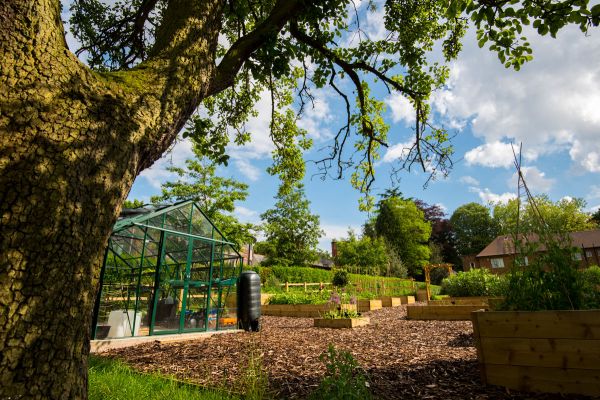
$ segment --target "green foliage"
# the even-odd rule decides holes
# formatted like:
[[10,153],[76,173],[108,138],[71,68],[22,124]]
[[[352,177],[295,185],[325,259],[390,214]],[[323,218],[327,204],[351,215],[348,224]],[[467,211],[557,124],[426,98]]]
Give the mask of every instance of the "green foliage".
[[583,308],[588,309],[600,309],[600,267],[595,265],[580,271],[580,277],[582,288]]
[[329,400],[348,400],[352,399],[363,400],[371,399],[372,396],[368,389],[368,381],[365,373],[350,353],[346,351],[337,351],[334,346],[330,344],[326,353],[320,355],[320,360],[325,363],[326,368],[326,372],[325,376],[317,389],[311,394],[310,398],[316,400],[326,399]]
[[347,271],[346,271],[342,269],[338,269],[333,273],[333,277],[331,282],[334,287],[342,288],[347,286],[349,283],[349,277]]
[[459,272],[450,276],[442,281],[441,289],[441,293],[449,295],[453,297],[486,296],[504,296],[506,293],[506,280],[504,277],[491,273],[488,269],[482,268],[480,269],[473,269],[466,272]]
[[141,200],[136,199],[132,200],[125,200],[122,207],[125,209],[131,209],[143,207],[145,203]]
[[428,246],[428,242],[431,232],[431,226],[429,222],[425,221],[423,211],[420,210],[412,200],[407,200],[397,197],[389,197],[381,200],[378,204],[377,215],[375,219],[375,230],[378,236],[385,238],[386,242],[393,248],[406,267],[410,276],[415,276],[420,272],[422,267],[428,263],[430,256],[430,251]]
[[[600,305],[598,296],[593,286],[586,283],[583,277],[593,277],[597,271],[594,269],[586,275],[578,271],[579,262],[573,259],[574,254],[578,249],[572,247],[566,235],[543,235],[541,242],[520,242],[518,246],[520,255],[508,275],[508,290],[505,302],[501,305],[501,309],[508,310],[530,311],[543,310],[562,310],[596,308]],[[525,265],[522,260],[524,256],[528,256],[529,264]],[[543,251],[538,251],[543,244]]]
[[261,400],[271,398],[269,391],[269,384],[268,375],[264,367],[261,352],[253,338],[246,352],[247,356],[247,364],[245,368],[242,372],[242,375],[240,383],[241,387],[240,393],[244,393],[244,400]]
[[336,309],[327,312],[323,314],[322,318],[327,319],[339,319],[356,318],[360,317],[360,315],[357,311],[353,310],[343,309]]
[[477,254],[487,246],[497,236],[499,231],[487,208],[477,203],[468,203],[457,208],[449,219],[456,238],[456,247],[460,255]]
[[202,390],[196,386],[190,385],[156,374],[142,374],[135,371],[130,367],[120,361],[91,355],[89,359],[88,396],[90,400],[122,400],[137,399],[160,400],[166,399],[181,400],[209,400],[232,399],[238,398],[223,392],[219,392],[212,390]]
[[274,265],[303,265],[315,259],[318,240],[323,233],[320,228],[318,215],[311,214],[309,208],[310,202],[305,198],[304,189],[301,184],[297,184],[291,191],[287,192],[280,190],[276,198],[278,199],[274,207],[261,214],[261,218],[264,222],[263,228],[268,245],[260,249],[268,252],[264,254],[268,257],[267,264]]
[[330,299],[330,295],[328,291],[323,291],[321,292],[312,292],[308,293],[302,292],[297,292],[279,293],[275,294],[268,299],[268,304],[288,304],[292,305],[305,304],[323,304],[327,303]]
[[[240,0],[232,7],[222,7],[218,36],[222,38],[209,56],[222,59],[214,75],[222,86],[203,101],[203,117],[193,121],[199,127],[189,136],[221,162],[227,162],[226,147],[230,140],[240,145],[250,141],[253,133],[246,130],[248,119],[256,114],[253,105],[268,91],[272,101],[270,134],[275,144],[271,173],[278,174],[286,185],[304,177],[302,151],[310,147],[310,140],[296,122],[308,102],[312,101],[312,90],[331,86],[346,107],[346,119],[327,155],[318,162],[325,176],[332,165],[337,165],[336,175],[342,177],[345,168],[354,167],[351,184],[366,195],[360,201],[361,209],[370,209],[374,204],[369,192],[375,173],[375,164],[387,142],[388,124],[382,119],[386,104],[374,96],[372,86],[383,82],[388,89],[405,97],[415,109],[414,143],[400,166],[409,170],[414,163],[436,175],[446,175],[451,167],[453,150],[446,129],[433,125],[429,101],[432,93],[446,84],[449,76],[449,63],[457,57],[462,47],[462,40],[469,23],[477,27],[477,38],[480,48],[490,42],[489,48],[506,67],[518,69],[533,57],[530,45],[522,33],[523,27],[530,25],[541,35],[554,35],[567,24],[574,24],[584,32],[600,23],[600,8],[585,1],[561,0],[494,2],[478,2],[467,0],[412,2],[389,0],[381,7],[374,2],[362,10],[346,0],[330,0],[305,3],[286,2],[283,8],[280,2]],[[142,71],[168,45],[161,34],[170,33],[186,9],[169,12],[168,5],[177,6],[164,0],[153,1],[103,2],[96,0],[74,0],[71,4],[71,31],[83,46],[75,52],[88,55],[87,64],[98,70],[127,70]],[[372,14],[383,13],[383,26],[387,31],[380,40],[362,35],[361,28]],[[439,42],[444,58],[431,63],[435,43]],[[298,94],[300,107],[294,112],[294,94]],[[258,43],[248,45],[248,38],[260,38]],[[353,152],[359,153],[358,161],[353,163]],[[239,68],[232,67],[240,56]],[[255,31],[265,27],[268,33]],[[181,55],[173,49],[173,58]],[[310,60],[311,68],[307,67],[305,60]],[[343,151],[354,145],[354,151]]]
[[381,238],[373,238],[364,234],[359,240],[353,231],[349,231],[349,238],[337,242],[337,255],[335,259],[336,265],[349,268],[354,272],[363,274],[401,277],[406,276],[406,270],[396,252],[391,246],[387,245],[385,239]]
[[[519,233],[528,233],[534,231],[537,224],[536,217],[538,211],[543,218],[548,229],[555,231],[561,231],[570,232],[587,230],[596,228],[597,224],[584,209],[587,203],[581,198],[564,198],[556,202],[552,202],[547,195],[541,195],[534,198],[537,207],[537,213],[533,208],[529,202],[525,203],[520,212]],[[517,213],[518,203],[517,199],[513,199],[506,204],[499,203],[494,206],[494,220],[499,229],[499,234],[506,235],[511,234],[517,231]]]

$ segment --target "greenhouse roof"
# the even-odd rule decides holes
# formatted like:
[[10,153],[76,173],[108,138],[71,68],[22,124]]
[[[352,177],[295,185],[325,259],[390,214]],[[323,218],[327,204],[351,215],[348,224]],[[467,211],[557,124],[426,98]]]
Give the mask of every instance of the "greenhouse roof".
[[155,209],[132,216],[119,219],[115,224],[113,228],[113,235],[125,231],[134,226],[145,228],[149,228],[181,234],[205,240],[228,244],[233,246],[235,244],[228,241],[219,230],[204,213],[194,200],[187,200],[171,205],[159,206]]

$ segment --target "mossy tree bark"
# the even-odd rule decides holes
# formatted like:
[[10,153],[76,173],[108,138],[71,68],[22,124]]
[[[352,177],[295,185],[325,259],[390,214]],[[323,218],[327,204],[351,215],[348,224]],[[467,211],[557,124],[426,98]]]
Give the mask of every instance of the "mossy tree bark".
[[96,291],[99,267],[109,234],[136,175],[155,161],[172,142],[184,123],[206,94],[215,74],[214,58],[220,26],[221,1],[170,0],[163,27],[159,31],[151,59],[127,72],[96,73],[83,66],[67,48],[60,16],[60,2],[52,0],[11,0],[0,2],[0,374],[0,398],[85,398],[87,390],[87,360],[92,305]]

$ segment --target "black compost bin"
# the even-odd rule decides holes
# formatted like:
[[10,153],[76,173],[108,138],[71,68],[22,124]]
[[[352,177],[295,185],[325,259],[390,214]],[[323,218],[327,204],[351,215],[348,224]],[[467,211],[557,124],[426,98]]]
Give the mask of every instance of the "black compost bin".
[[237,305],[238,321],[240,328],[249,331],[251,330],[256,332],[259,331],[259,320],[261,313],[261,306],[260,277],[255,271],[243,271],[239,277],[237,287]]

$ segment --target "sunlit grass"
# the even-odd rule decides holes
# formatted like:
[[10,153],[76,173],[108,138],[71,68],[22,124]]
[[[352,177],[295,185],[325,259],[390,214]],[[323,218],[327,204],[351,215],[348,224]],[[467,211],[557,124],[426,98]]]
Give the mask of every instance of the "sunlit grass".
[[205,400],[238,399],[226,393],[215,390],[208,390],[178,382],[167,377],[156,374],[141,374],[119,361],[101,357],[91,356],[89,362],[89,400],[127,400],[136,399],[161,400],[165,399],[174,400]]

